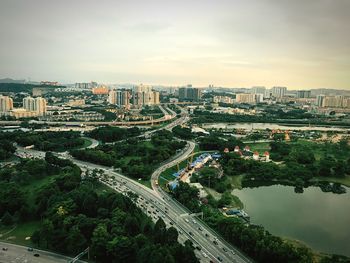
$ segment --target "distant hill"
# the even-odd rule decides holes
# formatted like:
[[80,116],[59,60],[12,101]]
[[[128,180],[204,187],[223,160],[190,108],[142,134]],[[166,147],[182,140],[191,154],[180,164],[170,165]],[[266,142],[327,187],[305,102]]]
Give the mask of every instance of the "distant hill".
[[16,92],[14,93],[22,92],[26,92],[31,93],[34,87],[51,88],[49,89],[61,88],[65,86],[58,86],[40,85],[27,84],[15,83],[1,83],[0,81],[0,93],[3,92]]
[[0,83],[13,83],[24,84],[25,82],[25,80],[16,80],[9,78],[2,78],[4,79],[0,79]]

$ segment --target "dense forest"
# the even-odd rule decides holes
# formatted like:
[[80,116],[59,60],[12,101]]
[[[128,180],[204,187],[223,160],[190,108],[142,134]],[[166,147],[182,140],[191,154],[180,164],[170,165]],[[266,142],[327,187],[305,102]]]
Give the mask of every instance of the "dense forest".
[[0,132],[0,138],[17,142],[20,146],[28,146],[33,145],[36,149],[44,151],[64,151],[83,146],[85,141],[81,137],[79,132],[70,131],[58,132],[24,132],[18,131],[16,132]]
[[191,123],[197,124],[206,123],[225,123],[244,122],[273,123],[277,123],[284,122],[282,123],[305,124],[321,124],[344,125],[348,125],[343,122],[331,122],[325,118],[321,118],[317,116],[312,115],[303,110],[291,110],[287,112],[283,112],[282,110],[267,109],[263,114],[259,115],[252,115],[232,114],[216,113],[208,111],[196,110],[192,116]]
[[123,140],[131,137],[135,137],[140,135],[141,133],[140,129],[137,127],[127,128],[123,128],[107,126],[105,127],[96,128],[87,135],[97,140],[99,140],[103,142],[113,142]]
[[[0,170],[0,212],[1,224],[7,225],[18,224],[30,220],[41,220],[40,227],[34,231],[31,239],[33,243],[42,248],[52,250],[70,255],[75,255],[90,247],[90,257],[97,262],[151,262],[178,262],[198,262],[190,242],[182,246],[177,242],[178,234],[176,229],[172,227],[166,229],[165,224],[161,219],[155,224],[126,196],[109,191],[98,191],[98,183],[90,178],[81,179],[80,169],[69,161],[60,159],[47,152],[45,160],[22,160],[18,165]],[[38,188],[34,186],[37,180],[42,180],[47,177],[53,178]]]
[[61,88],[64,86],[55,86],[39,85],[29,84],[11,83],[0,83],[0,92],[13,92],[17,93],[22,92],[26,92],[31,93],[33,88],[38,87],[52,87],[53,89],[56,88]]
[[172,156],[176,154],[176,151],[182,149],[186,144],[185,142],[176,140],[171,132],[164,130],[162,130],[155,133],[150,140],[143,140],[139,138],[130,138],[125,141],[113,144],[114,145],[101,145],[94,149],[76,150],[72,150],[71,152],[74,157],[78,159],[95,163],[107,166],[112,166],[116,168],[121,168],[123,174],[136,178],[148,179],[154,169],[162,162],[168,159]]

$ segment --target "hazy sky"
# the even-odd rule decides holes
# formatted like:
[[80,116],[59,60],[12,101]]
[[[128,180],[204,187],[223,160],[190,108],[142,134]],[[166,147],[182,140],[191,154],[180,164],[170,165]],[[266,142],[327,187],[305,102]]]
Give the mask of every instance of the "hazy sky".
[[283,85],[293,89],[308,88],[350,88],[350,0],[149,0],[110,0],[0,0],[0,77],[25,78],[29,77],[33,80],[56,80],[64,83],[86,81],[94,81],[108,83],[135,83],[179,85],[189,83],[200,86],[211,84],[218,86],[239,87]]

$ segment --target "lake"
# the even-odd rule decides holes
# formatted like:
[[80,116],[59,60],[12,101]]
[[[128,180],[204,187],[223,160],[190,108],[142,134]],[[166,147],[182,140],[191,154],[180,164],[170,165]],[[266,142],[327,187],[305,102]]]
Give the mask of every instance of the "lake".
[[350,256],[350,188],[347,188],[347,193],[343,194],[324,193],[317,187],[313,187],[305,188],[303,194],[298,194],[294,192],[294,187],[277,185],[252,188],[245,188],[241,190],[233,190],[232,193],[240,198],[244,205],[244,210],[251,216],[251,223],[261,225],[272,234],[299,240],[303,242],[313,249],[318,251],[343,255]]

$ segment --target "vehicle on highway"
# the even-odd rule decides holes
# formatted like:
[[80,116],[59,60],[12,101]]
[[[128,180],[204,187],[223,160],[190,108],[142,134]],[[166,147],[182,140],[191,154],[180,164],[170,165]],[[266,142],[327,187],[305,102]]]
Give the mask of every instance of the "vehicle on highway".
[[7,247],[3,247],[2,249],[3,251],[7,251],[9,249]]
[[200,251],[201,251],[201,248],[198,244],[195,248]]
[[221,257],[217,257],[217,259],[221,262],[223,262],[223,259]]
[[215,240],[212,242],[216,245],[218,245],[217,241]]
[[198,230],[202,231],[203,229],[200,227],[198,227]]
[[36,253],[35,252],[34,257],[40,257],[40,254]]
[[187,219],[184,220],[188,223],[189,223],[189,220]]
[[208,255],[204,252],[202,252],[203,257],[208,258]]
[[209,237],[209,234],[207,233],[205,233],[205,237]]
[[189,235],[193,236],[193,234],[190,230]]
[[32,252],[33,250],[33,248],[29,247],[28,246],[27,251]]
[[225,252],[229,251],[224,247],[222,248],[224,252]]

